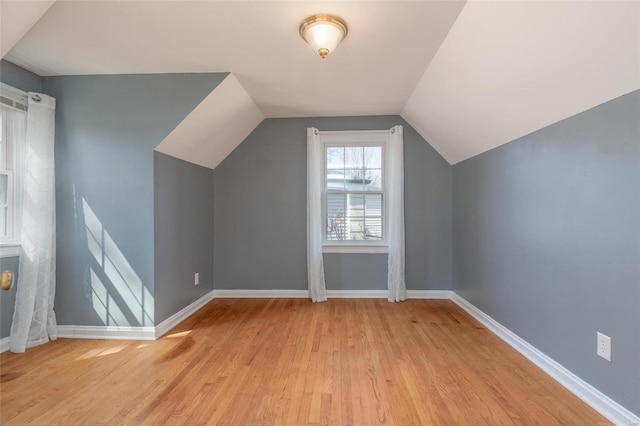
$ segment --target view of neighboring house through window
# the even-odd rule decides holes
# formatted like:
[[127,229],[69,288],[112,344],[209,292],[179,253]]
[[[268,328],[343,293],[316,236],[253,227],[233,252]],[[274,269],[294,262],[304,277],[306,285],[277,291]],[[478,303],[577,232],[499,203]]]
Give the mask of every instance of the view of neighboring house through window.
[[325,195],[324,199],[326,227],[325,239],[332,242],[341,241],[380,241],[384,240],[383,229],[384,218],[383,145],[364,145],[340,146],[325,144]]

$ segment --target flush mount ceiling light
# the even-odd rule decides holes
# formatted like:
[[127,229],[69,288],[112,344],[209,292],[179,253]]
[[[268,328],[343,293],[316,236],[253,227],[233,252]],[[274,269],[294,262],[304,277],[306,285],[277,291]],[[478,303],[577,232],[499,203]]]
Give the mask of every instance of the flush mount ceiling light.
[[301,25],[299,31],[301,36],[323,59],[336,48],[339,43],[346,37],[348,30],[346,22],[337,16],[329,14],[318,14],[308,17]]

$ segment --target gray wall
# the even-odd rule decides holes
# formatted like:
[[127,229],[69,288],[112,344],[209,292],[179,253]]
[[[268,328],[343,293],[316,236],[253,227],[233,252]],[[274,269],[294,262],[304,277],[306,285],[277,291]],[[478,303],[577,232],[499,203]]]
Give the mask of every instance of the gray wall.
[[327,288],[333,290],[387,290],[387,254],[382,254],[326,253],[323,257],[324,261],[325,279]]
[[[154,176],[155,280],[155,321],[159,323],[212,290],[213,286],[213,170],[186,162],[161,153],[154,152]],[[199,272],[199,285],[194,285],[194,275]]]
[[[4,83],[24,91],[33,91],[40,92],[42,88],[41,78],[37,75],[5,60],[0,60],[0,81]],[[0,291],[0,338],[4,338],[9,336],[15,303],[15,296],[17,285],[16,284],[8,291]],[[0,271],[7,269],[14,271],[15,282],[17,282],[19,260],[17,256],[16,257],[0,258]]]
[[[406,280],[408,289],[451,289],[451,166],[399,116],[376,116],[372,117],[311,118],[266,119],[214,170],[214,259],[214,284],[216,289],[306,289],[306,129],[313,126],[322,130],[358,130],[387,129],[397,124],[404,125],[406,253]],[[360,254],[331,254],[324,257],[327,289],[382,289],[386,287],[386,255]]]
[[[640,91],[636,91],[454,166],[454,290],[521,337],[636,414],[640,412],[640,242]],[[612,361],[608,362],[596,355],[596,331],[612,337]]]
[[57,290],[55,306],[59,324],[80,325],[152,325],[154,319],[152,298],[154,291],[154,200],[153,150],[205,96],[223,80],[226,74],[205,74],[103,75],[54,77],[43,78],[43,90],[57,99],[56,122],[56,142]]
[[0,338],[4,338],[9,336],[13,317],[17,287],[18,274],[19,258],[17,257],[9,257],[7,258],[0,258],[0,271],[9,270],[14,271],[14,283],[11,289],[7,290],[0,290]]
[[41,92],[42,88],[42,81],[40,76],[5,60],[0,60],[0,81],[11,86],[27,92],[31,91],[36,92]]

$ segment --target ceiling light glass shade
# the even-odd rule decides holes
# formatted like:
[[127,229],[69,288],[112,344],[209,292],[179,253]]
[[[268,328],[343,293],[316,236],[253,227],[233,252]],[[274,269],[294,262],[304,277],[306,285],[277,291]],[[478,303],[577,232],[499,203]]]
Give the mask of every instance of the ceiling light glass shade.
[[300,27],[300,34],[305,41],[324,59],[328,54],[334,50],[337,46],[346,36],[348,31],[346,23],[340,18],[336,16],[327,14],[318,14],[310,17],[305,20]]

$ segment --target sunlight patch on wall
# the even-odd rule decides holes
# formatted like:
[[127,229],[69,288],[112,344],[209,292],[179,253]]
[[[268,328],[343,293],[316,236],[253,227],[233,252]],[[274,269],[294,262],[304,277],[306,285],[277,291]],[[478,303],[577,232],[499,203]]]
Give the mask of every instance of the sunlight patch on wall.
[[[154,304],[153,297],[106,229],[86,200],[82,197],[82,203],[87,243],[87,248],[101,270],[90,268],[92,297],[93,308],[105,325],[126,326],[153,326]],[[125,303],[117,303],[120,299]]]
[[91,278],[92,300],[92,306],[102,321],[104,325],[111,326],[127,326],[131,325],[124,314],[120,309],[111,295],[109,295],[106,288],[93,269],[94,268],[90,268]]

